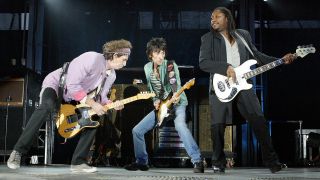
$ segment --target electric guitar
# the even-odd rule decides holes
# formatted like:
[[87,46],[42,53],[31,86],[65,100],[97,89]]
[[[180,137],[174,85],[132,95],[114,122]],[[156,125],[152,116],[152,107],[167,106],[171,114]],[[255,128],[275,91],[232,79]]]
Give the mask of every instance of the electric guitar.
[[[246,90],[252,88],[252,84],[248,84],[247,81],[249,79],[266,71],[276,67],[283,64],[284,60],[283,59],[279,59],[270,63],[264,65],[257,68],[253,70],[250,69],[251,66],[257,63],[257,61],[253,59],[250,59],[245,62],[238,67],[234,68],[234,70],[236,75],[236,79],[235,83],[232,79],[222,75],[215,73],[213,79],[213,84],[214,90],[218,98],[221,102],[228,102],[234,99],[235,96],[242,90]],[[294,55],[302,58],[310,53],[315,53],[315,49],[312,45],[309,45],[305,46],[298,46]]]
[[[162,123],[164,120],[164,119],[170,115],[170,110],[172,103],[173,105],[174,99],[170,97],[169,96],[166,100],[161,102],[159,106],[159,109],[156,111],[157,121],[156,127],[161,127]],[[190,87],[194,85],[195,81],[195,78],[194,78],[190,80],[182,87],[176,92],[176,96],[180,96],[181,93],[186,89],[190,89]]]
[[[77,134],[84,128],[95,128],[99,126],[101,124],[97,121],[93,121],[91,117],[96,114],[89,106],[82,104],[76,105],[76,106],[69,104],[62,104],[61,107],[59,117],[58,117],[56,122],[56,126],[60,135],[65,138],[69,138],[73,137]],[[119,101],[124,104],[143,99],[148,99],[152,97],[155,97],[155,93],[151,93],[143,92],[133,96]],[[112,109],[116,107],[116,103],[113,102],[104,106],[104,110],[106,111]]]

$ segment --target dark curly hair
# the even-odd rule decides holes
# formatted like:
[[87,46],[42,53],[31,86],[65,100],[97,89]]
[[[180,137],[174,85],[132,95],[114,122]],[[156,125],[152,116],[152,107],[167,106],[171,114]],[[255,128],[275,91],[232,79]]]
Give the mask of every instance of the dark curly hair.
[[149,60],[152,61],[151,57],[153,52],[158,52],[162,50],[167,54],[167,47],[166,40],[163,38],[153,38],[147,43],[146,50],[146,54]]

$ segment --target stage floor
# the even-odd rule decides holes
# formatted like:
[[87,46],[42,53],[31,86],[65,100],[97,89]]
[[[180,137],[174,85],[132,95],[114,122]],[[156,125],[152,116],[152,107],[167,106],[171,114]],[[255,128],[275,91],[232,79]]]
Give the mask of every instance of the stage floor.
[[196,174],[192,172],[192,168],[152,168],[148,171],[128,171],[122,168],[108,167],[99,167],[97,173],[71,173],[69,170],[69,166],[65,165],[35,166],[24,166],[17,170],[11,170],[1,163],[0,168],[0,180],[56,180],[60,179],[77,180],[87,179],[92,180],[100,179],[117,180],[221,180],[272,180],[276,179],[283,180],[311,180],[320,179],[320,168],[287,168],[273,175],[268,169],[260,168],[238,168],[226,169],[226,174],[214,174],[211,169],[207,168],[203,174]]

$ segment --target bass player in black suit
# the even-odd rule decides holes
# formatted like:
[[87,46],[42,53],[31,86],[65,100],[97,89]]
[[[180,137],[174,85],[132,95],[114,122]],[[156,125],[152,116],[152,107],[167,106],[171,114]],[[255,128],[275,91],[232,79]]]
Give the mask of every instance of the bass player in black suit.
[[[224,134],[226,125],[226,121],[230,119],[232,111],[232,104],[236,103],[238,109],[241,114],[250,124],[261,146],[262,152],[262,158],[265,166],[269,168],[272,173],[279,171],[283,168],[284,165],[280,163],[277,154],[274,149],[266,125],[266,120],[264,116],[257,96],[252,88],[250,89],[241,91],[231,102],[220,102],[213,90],[212,83],[213,74],[218,73],[233,79],[235,82],[236,76],[234,69],[250,58],[258,60],[259,64],[266,64],[276,60],[277,58],[271,57],[258,51],[252,42],[248,31],[241,29],[235,29],[235,23],[230,10],[224,7],[219,7],[213,10],[211,17],[211,24],[212,30],[201,37],[201,44],[199,58],[199,65],[201,70],[210,73],[209,102],[211,106],[211,138],[213,143],[212,166],[214,172],[225,172],[226,160],[223,150],[224,146]],[[296,58],[293,54],[289,53],[282,58],[286,65],[290,63]]]

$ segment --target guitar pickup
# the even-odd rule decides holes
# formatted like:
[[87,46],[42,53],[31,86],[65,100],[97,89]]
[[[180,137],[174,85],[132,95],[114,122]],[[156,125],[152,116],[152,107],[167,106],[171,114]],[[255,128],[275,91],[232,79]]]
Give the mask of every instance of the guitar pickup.
[[230,94],[232,96],[237,95],[235,94],[239,91],[235,88],[232,88],[232,90]]
[[226,91],[225,90],[225,84],[224,86],[223,82],[219,81],[218,84],[218,89],[222,92]]
[[232,89],[230,93],[230,95],[225,99],[229,99],[228,100],[233,98],[237,93],[238,92],[237,88],[232,88]]

